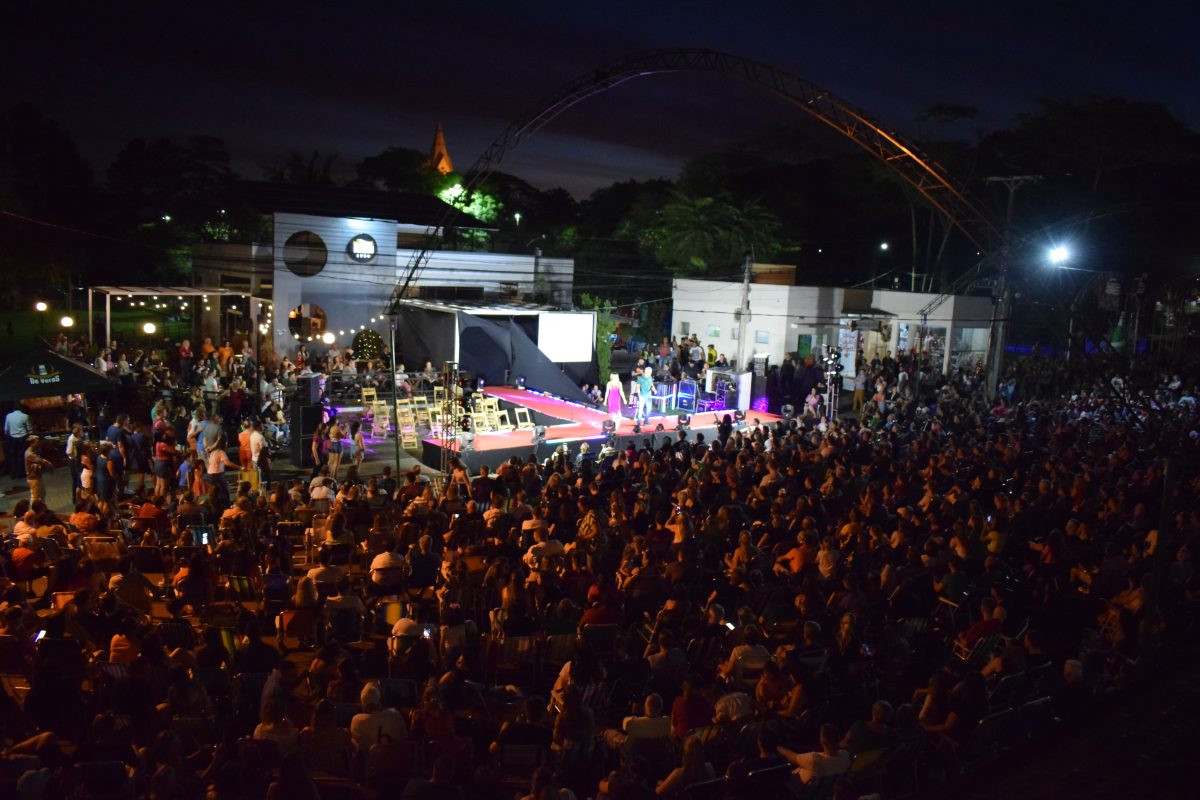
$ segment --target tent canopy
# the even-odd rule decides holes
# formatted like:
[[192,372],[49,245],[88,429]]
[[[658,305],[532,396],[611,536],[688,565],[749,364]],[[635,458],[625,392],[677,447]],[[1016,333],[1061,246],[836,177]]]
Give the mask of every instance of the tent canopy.
[[58,396],[111,390],[115,387],[113,382],[98,370],[49,350],[35,350],[21,356],[0,373],[0,401],[14,401],[32,398]]

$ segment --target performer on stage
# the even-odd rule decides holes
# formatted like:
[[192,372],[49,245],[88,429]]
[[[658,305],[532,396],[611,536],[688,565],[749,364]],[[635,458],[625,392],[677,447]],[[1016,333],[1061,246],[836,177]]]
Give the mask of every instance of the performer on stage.
[[627,401],[623,387],[616,373],[612,373],[607,384],[605,394],[607,410],[611,415],[614,422],[619,422],[621,418],[621,411],[622,407]]
[[635,413],[635,420],[644,424],[648,422],[652,405],[654,387],[653,372],[651,366],[647,366],[636,376],[636,382],[639,388],[639,395],[637,409]]

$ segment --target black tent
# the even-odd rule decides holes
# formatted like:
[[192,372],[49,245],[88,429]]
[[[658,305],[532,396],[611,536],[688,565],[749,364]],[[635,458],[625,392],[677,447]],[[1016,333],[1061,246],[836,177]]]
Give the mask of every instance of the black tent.
[[570,400],[586,402],[587,398],[578,385],[556,365],[547,358],[515,321],[508,319],[499,320],[459,312],[459,366],[490,383],[498,384],[503,381],[507,371],[512,377],[525,376],[527,386]]
[[116,385],[100,371],[49,350],[35,350],[21,356],[0,373],[0,401],[16,401],[32,398],[58,396],[112,390]]

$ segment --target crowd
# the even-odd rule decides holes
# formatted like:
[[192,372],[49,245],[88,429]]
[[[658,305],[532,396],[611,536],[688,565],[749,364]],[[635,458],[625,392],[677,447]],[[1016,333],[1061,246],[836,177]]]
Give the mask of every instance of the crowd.
[[[975,373],[940,377],[905,358],[868,366],[861,421],[800,417],[774,426],[727,421],[713,438],[672,434],[595,457],[514,460],[472,476],[461,463],[433,484],[418,471],[363,476],[355,463],[319,463],[311,477],[273,482],[260,459],[269,449],[262,421],[244,414],[246,449],[230,444],[229,405],[155,406],[145,419],[111,418],[95,461],[82,458],[75,511],[59,516],[39,500],[17,502],[2,544],[0,794],[16,797],[307,798],[399,793],[406,797],[651,798],[787,793],[808,797],[899,793],[958,775],[1020,726],[1022,736],[1079,725],[1153,661],[1166,641],[1189,634],[1199,589],[1192,556],[1200,542],[1196,407],[1186,386],[1168,376],[1142,390],[1127,382],[1080,386],[1064,397],[984,402]],[[203,348],[181,382],[201,376]]]

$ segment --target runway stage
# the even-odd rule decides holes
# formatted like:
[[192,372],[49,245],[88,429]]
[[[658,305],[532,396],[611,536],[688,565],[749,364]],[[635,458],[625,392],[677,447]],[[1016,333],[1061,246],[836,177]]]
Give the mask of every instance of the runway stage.
[[[483,394],[500,399],[502,409],[527,408],[537,425],[546,427],[545,441],[535,444],[532,429],[476,434],[470,447],[464,448],[460,437],[449,446],[474,472],[483,464],[493,468],[515,456],[525,460],[532,454],[543,460],[565,443],[573,455],[578,453],[581,445],[588,441],[592,453],[597,453],[608,436],[602,428],[609,416],[601,409],[563,400],[531,390],[505,387],[486,387]],[[639,433],[634,434],[635,421],[629,416],[621,419],[615,432],[619,446],[623,447],[632,442],[640,448],[645,440],[651,440],[656,448],[667,438],[677,439],[677,414],[651,416]],[[710,441],[716,436],[716,428],[724,415],[733,411],[708,411],[690,415],[687,438],[694,441],[698,432]],[[423,439],[422,462],[436,469],[440,464],[443,441],[437,436],[428,436]],[[773,414],[748,411],[746,417],[748,423],[773,424],[783,418]],[[632,409],[626,408],[623,413],[632,415]],[[664,431],[654,432],[660,423]]]

